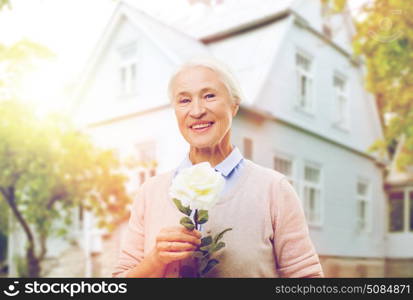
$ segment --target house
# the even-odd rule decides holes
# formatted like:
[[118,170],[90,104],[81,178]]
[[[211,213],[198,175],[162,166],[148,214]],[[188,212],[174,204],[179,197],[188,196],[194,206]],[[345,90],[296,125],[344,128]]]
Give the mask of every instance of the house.
[[198,9],[189,21],[173,24],[165,24],[139,10],[127,1],[119,3],[85,71],[76,99],[77,122],[101,145],[118,149],[120,155],[133,156],[142,161],[156,161],[156,165],[141,169],[134,183],[143,182],[146,177],[175,168],[189,149],[180,134],[166,92],[168,78],[177,66],[193,56],[211,55],[227,63],[238,77],[246,97],[233,123],[233,143],[241,149],[246,157],[264,166],[278,170],[288,176],[300,198],[306,214],[311,236],[327,277],[384,277],[391,259],[408,258],[412,262],[413,256],[404,251],[408,232],[398,239],[387,233],[387,204],[383,178],[386,161],[366,150],[372,143],[383,136],[379,115],[373,97],[366,92],[363,86],[362,64],[352,56],[350,39],[354,31],[348,13],[333,16],[328,14],[321,1],[295,0],[271,1],[227,1],[191,1]]
[[411,249],[413,249],[413,166],[408,166],[404,171],[397,169],[396,161],[399,154],[405,146],[404,137],[402,137],[399,142],[395,154],[395,158],[390,166],[388,174],[385,181],[385,185],[388,201],[387,203],[386,234],[385,238],[386,242],[385,257],[386,255],[386,273],[394,277],[413,277],[413,253]]

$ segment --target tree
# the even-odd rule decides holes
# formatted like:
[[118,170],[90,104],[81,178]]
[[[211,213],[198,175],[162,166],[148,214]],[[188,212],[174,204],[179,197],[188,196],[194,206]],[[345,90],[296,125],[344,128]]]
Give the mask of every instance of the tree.
[[[40,274],[40,263],[47,253],[46,243],[47,238],[54,235],[64,235],[66,227],[70,222],[71,208],[81,205],[90,210],[99,218],[99,226],[110,230],[127,216],[126,206],[130,201],[124,186],[127,178],[119,172],[120,163],[112,152],[95,147],[88,137],[74,128],[66,117],[59,115],[50,115],[43,119],[37,118],[33,107],[19,101],[19,91],[21,79],[40,61],[54,56],[50,50],[43,46],[28,40],[22,40],[8,47],[0,44],[0,206],[0,231],[6,232],[8,211],[3,208],[8,207],[27,237],[27,245],[26,254],[29,276],[36,277]],[[9,0],[0,0],[0,11],[11,4]],[[64,220],[63,226],[57,227],[55,220]]]
[[38,277],[40,273],[40,263],[46,253],[46,241],[48,236],[65,234],[65,226],[58,227],[54,226],[56,219],[64,220],[65,225],[70,224],[70,209],[80,204],[94,212],[100,220],[99,225],[111,229],[127,214],[126,206],[130,201],[124,186],[127,178],[115,170],[121,166],[112,151],[97,149],[91,142],[87,136],[74,129],[66,119],[61,116],[51,115],[42,120],[38,119],[31,108],[18,101],[0,101],[0,113],[2,117],[0,121],[0,194],[10,208],[13,215],[21,226],[27,238],[27,246],[26,255],[28,266],[28,273],[30,277]]
[[[392,156],[397,142],[401,140],[403,144],[396,162],[400,170],[405,170],[406,166],[413,164],[413,8],[411,1],[399,0],[377,0],[367,2],[362,8],[360,18],[355,19],[356,33],[353,39],[353,47],[355,54],[360,56],[366,65],[366,88],[374,94],[384,127],[384,139],[376,141],[369,149],[372,153],[376,151],[384,156],[386,152]],[[335,11],[341,11],[345,5],[344,0],[322,0],[334,4]]]
[[399,0],[378,0],[369,3],[364,8],[365,18],[356,23],[357,33],[354,38],[354,48],[356,53],[361,55],[365,58],[367,69],[366,83],[368,90],[375,94],[380,113],[391,117],[385,128],[385,139],[377,142],[371,147],[372,151],[384,151],[392,146],[395,140],[399,140],[403,136],[404,144],[401,152],[397,159],[397,165],[402,170],[407,166],[413,164],[413,7],[409,1]]
[[5,7],[9,7],[9,9],[11,5],[9,0],[0,0],[0,11]]

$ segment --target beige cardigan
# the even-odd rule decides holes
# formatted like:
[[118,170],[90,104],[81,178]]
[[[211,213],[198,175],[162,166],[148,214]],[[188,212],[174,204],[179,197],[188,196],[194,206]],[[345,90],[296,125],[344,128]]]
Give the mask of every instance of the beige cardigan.
[[[215,234],[230,226],[233,230],[226,233],[223,240],[227,245],[215,254],[220,263],[208,273],[208,277],[324,277],[319,260],[309,236],[308,228],[300,201],[296,193],[284,175],[276,171],[260,166],[245,158],[245,168],[232,190],[222,196],[216,205],[209,213],[209,220],[206,224],[204,231]],[[168,192],[173,176],[173,170],[148,179],[140,188],[131,210],[131,215],[128,228],[124,233],[121,245],[118,263],[113,273],[113,277],[122,277],[126,275],[127,271],[136,265],[152,250],[155,245],[156,236],[163,227],[178,225],[183,214],[179,212],[172,202]],[[165,273],[165,277],[178,277],[180,262],[169,264]]]

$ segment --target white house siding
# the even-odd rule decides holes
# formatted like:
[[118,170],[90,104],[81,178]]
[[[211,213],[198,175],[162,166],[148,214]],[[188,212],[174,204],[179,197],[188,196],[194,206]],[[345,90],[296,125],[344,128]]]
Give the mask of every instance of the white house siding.
[[[287,121],[308,128],[311,123],[311,131],[321,134],[330,139],[337,141],[364,152],[374,141],[382,136],[379,120],[373,99],[364,89],[360,67],[352,64],[349,58],[315,35],[295,24],[293,16],[207,45],[215,56],[222,59],[236,72],[246,97],[245,104],[257,107]],[[296,109],[297,89],[295,62],[295,54],[298,50],[309,54],[313,59],[313,99],[315,103],[314,114],[308,114]],[[333,78],[335,71],[346,77],[348,94],[350,122],[348,131],[334,126],[334,111],[336,107],[334,95]],[[234,49],[243,49],[235,53]]]
[[[295,177],[300,186],[297,191],[301,199],[303,194],[301,189],[300,182],[305,161],[319,163],[322,169],[322,185],[323,223],[320,227],[310,226],[310,233],[316,248],[322,259],[333,258],[338,269],[342,268],[342,275],[357,276],[356,269],[354,274],[349,271],[344,271],[349,260],[364,258],[364,263],[372,268],[370,276],[379,276],[383,274],[385,249],[383,228],[384,212],[384,198],[381,171],[371,160],[331,142],[318,138],[279,122],[253,116],[244,110],[233,122],[233,141],[242,148],[242,139],[246,137],[253,139],[253,160],[262,165],[273,168],[273,154],[280,153],[291,156],[296,164],[296,172]],[[371,217],[372,227],[370,232],[362,232],[357,228],[356,211],[356,181],[359,176],[368,179],[372,186],[371,202],[372,206]],[[329,276],[330,261],[324,265]]]
[[255,101],[259,101],[257,96],[264,83],[276,54],[280,46],[284,42],[287,30],[291,23],[291,18],[284,18],[284,19],[265,25],[253,30],[231,36],[227,38],[208,44],[208,48],[214,56],[226,63],[236,75],[237,78],[245,95],[244,104],[249,105],[253,105]]
[[[160,49],[157,47],[148,39],[135,27],[130,22],[123,19],[117,26],[116,30],[113,34],[113,38],[107,48],[103,52],[101,57],[93,74],[93,80],[89,81],[86,91],[82,97],[82,109],[77,117],[80,124],[88,124],[155,107],[168,103],[166,91],[167,82],[174,66],[167,59]],[[120,65],[119,48],[134,42],[136,42],[137,48],[137,56],[136,93],[126,97],[121,96],[119,82],[119,69]]]
[[99,145],[106,147],[118,149],[121,152],[126,152],[126,154],[133,154],[138,144],[146,142],[154,142],[156,151],[155,156],[158,164],[157,169],[157,173],[163,172],[174,168],[180,163],[188,149],[188,144],[183,138],[179,131],[174,113],[171,107],[167,106],[158,110],[137,116],[98,126],[89,129],[89,133],[93,136],[94,141]]
[[[374,107],[374,102],[367,95],[363,88],[363,83],[358,69],[350,62],[348,58],[318,37],[295,24],[289,30],[276,58],[273,62],[271,73],[267,77],[257,101],[256,106],[271,113],[277,117],[311,130],[328,138],[364,152],[376,139],[381,137],[381,130],[378,117]],[[298,50],[312,57],[313,91],[314,110],[312,114],[308,114],[297,109],[296,101],[297,97],[297,81],[295,65],[295,55]],[[340,72],[347,78],[350,122],[348,131],[340,129],[333,125],[335,104],[333,84],[333,78],[334,72]]]

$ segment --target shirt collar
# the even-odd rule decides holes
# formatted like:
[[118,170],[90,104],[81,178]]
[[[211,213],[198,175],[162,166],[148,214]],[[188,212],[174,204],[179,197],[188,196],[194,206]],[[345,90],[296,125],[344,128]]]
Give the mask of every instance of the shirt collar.
[[[215,170],[220,172],[220,173],[226,177],[227,177],[240,162],[243,158],[243,157],[238,147],[234,146],[233,145],[233,149],[231,153],[221,162],[217,165],[215,166]],[[182,170],[192,166],[193,165],[189,158],[189,152],[185,157],[183,161],[181,163],[177,168],[174,174],[175,177],[181,170]]]

